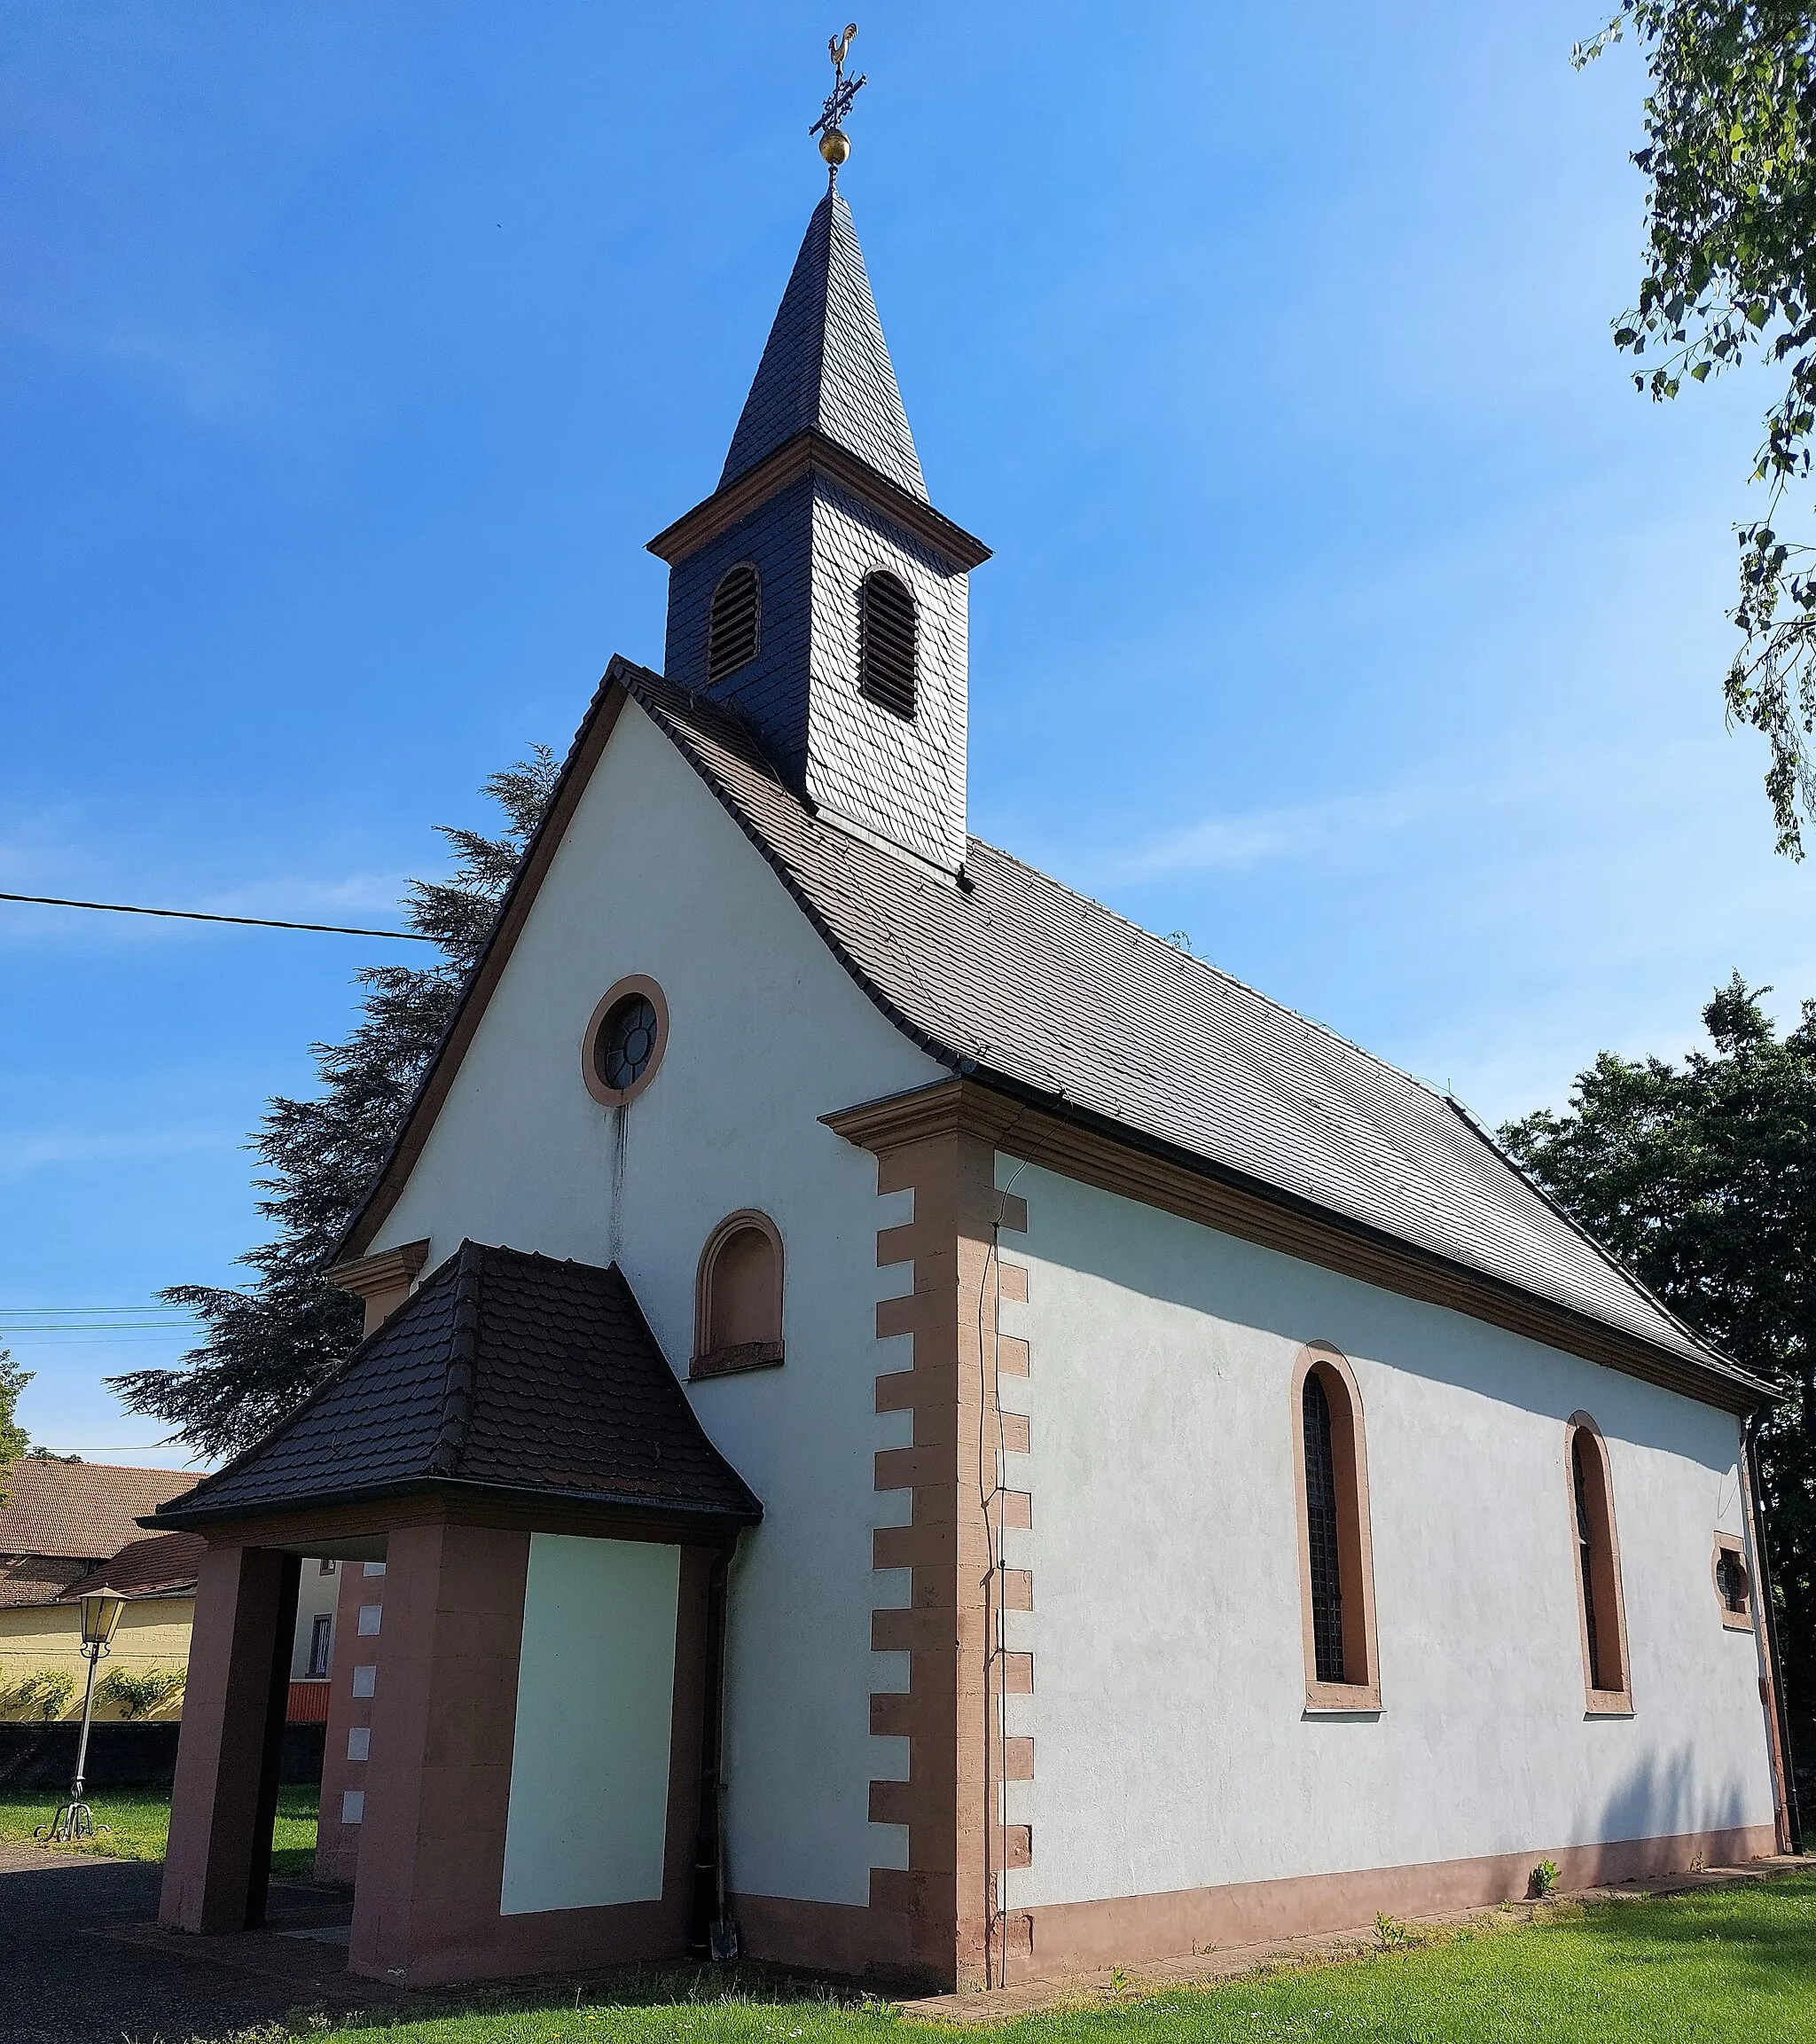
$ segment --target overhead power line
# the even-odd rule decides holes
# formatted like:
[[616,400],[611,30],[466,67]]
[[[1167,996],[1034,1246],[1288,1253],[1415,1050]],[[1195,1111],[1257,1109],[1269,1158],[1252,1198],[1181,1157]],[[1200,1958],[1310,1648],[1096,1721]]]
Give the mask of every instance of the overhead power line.
[[183,920],[193,920],[233,925],[434,943],[438,939],[422,933],[278,920],[35,896],[0,891],[0,901]]

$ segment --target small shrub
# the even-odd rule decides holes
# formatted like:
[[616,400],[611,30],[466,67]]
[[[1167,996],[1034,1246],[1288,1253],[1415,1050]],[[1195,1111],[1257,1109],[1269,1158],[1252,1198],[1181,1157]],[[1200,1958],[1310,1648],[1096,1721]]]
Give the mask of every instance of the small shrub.
[[1123,1966],[1117,1964],[1111,1967],[1109,1974],[1109,1987],[1111,1992],[1120,1993],[1127,1989],[1129,1983],[1129,1977]]
[[61,1717],[75,1692],[74,1676],[67,1670],[40,1670],[24,1678],[10,1693],[9,1703],[15,1708],[49,1722]]
[[1555,1889],[1560,1878],[1560,1870],[1555,1862],[1548,1858],[1541,1860],[1531,1871],[1530,1884],[1533,1894],[1540,1899],[1549,1896]]
[[1405,1923],[1387,1913],[1377,1911],[1375,1917],[1375,1933],[1378,1949],[1383,1952],[1402,1949],[1411,1942],[1412,1928]]
[[185,1671],[153,1668],[135,1672],[121,1668],[111,1671],[99,1685],[97,1693],[101,1699],[119,1704],[129,1720],[144,1718],[181,1695],[187,1682]]

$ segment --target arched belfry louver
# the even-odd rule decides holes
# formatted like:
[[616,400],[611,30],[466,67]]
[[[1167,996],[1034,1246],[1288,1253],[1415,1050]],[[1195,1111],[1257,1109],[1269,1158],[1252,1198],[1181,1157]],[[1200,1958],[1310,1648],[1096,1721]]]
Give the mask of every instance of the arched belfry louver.
[[859,591],[859,678],[861,693],[897,716],[912,721],[916,712],[917,615],[913,597],[896,576],[881,569],[865,576]]
[[708,625],[708,683],[716,684],[756,656],[760,637],[761,583],[756,568],[748,561],[732,567],[720,578],[712,596]]

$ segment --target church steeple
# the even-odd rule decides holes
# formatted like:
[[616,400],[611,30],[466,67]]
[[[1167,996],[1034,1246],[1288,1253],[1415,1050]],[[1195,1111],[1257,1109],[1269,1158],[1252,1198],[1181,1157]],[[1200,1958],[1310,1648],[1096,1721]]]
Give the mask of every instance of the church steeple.
[[815,428],[924,503],[928,500],[922,473],[873,296],[850,208],[834,185],[813,213],[735,432],[720,481],[721,489],[801,431]]
[[[669,679],[736,707],[758,733],[781,776],[823,817],[951,875],[961,872],[966,850],[967,575],[990,551],[932,507],[877,313],[852,215],[834,178],[810,222],[714,493],[649,544],[671,567],[665,668]],[[834,121],[821,148],[834,173],[849,147]]]

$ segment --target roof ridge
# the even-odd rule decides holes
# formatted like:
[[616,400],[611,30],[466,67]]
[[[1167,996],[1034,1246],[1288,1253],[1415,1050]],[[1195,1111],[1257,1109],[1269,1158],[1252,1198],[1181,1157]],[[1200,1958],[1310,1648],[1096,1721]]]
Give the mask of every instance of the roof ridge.
[[995,855],[1071,897],[1096,910],[1141,936],[1248,995],[1266,1007],[1294,1021],[1367,1060],[1369,1063],[1405,1081],[1436,1100],[1447,1101],[1452,1097],[1325,1023],[1294,1008],[1210,960],[1176,945],[1117,910],[974,833],[969,834],[968,842]]
[[441,1424],[427,1463],[430,1475],[450,1476],[457,1473],[466,1449],[475,1390],[484,1250],[469,1240],[463,1240],[458,1251],[451,1335],[443,1386]]

